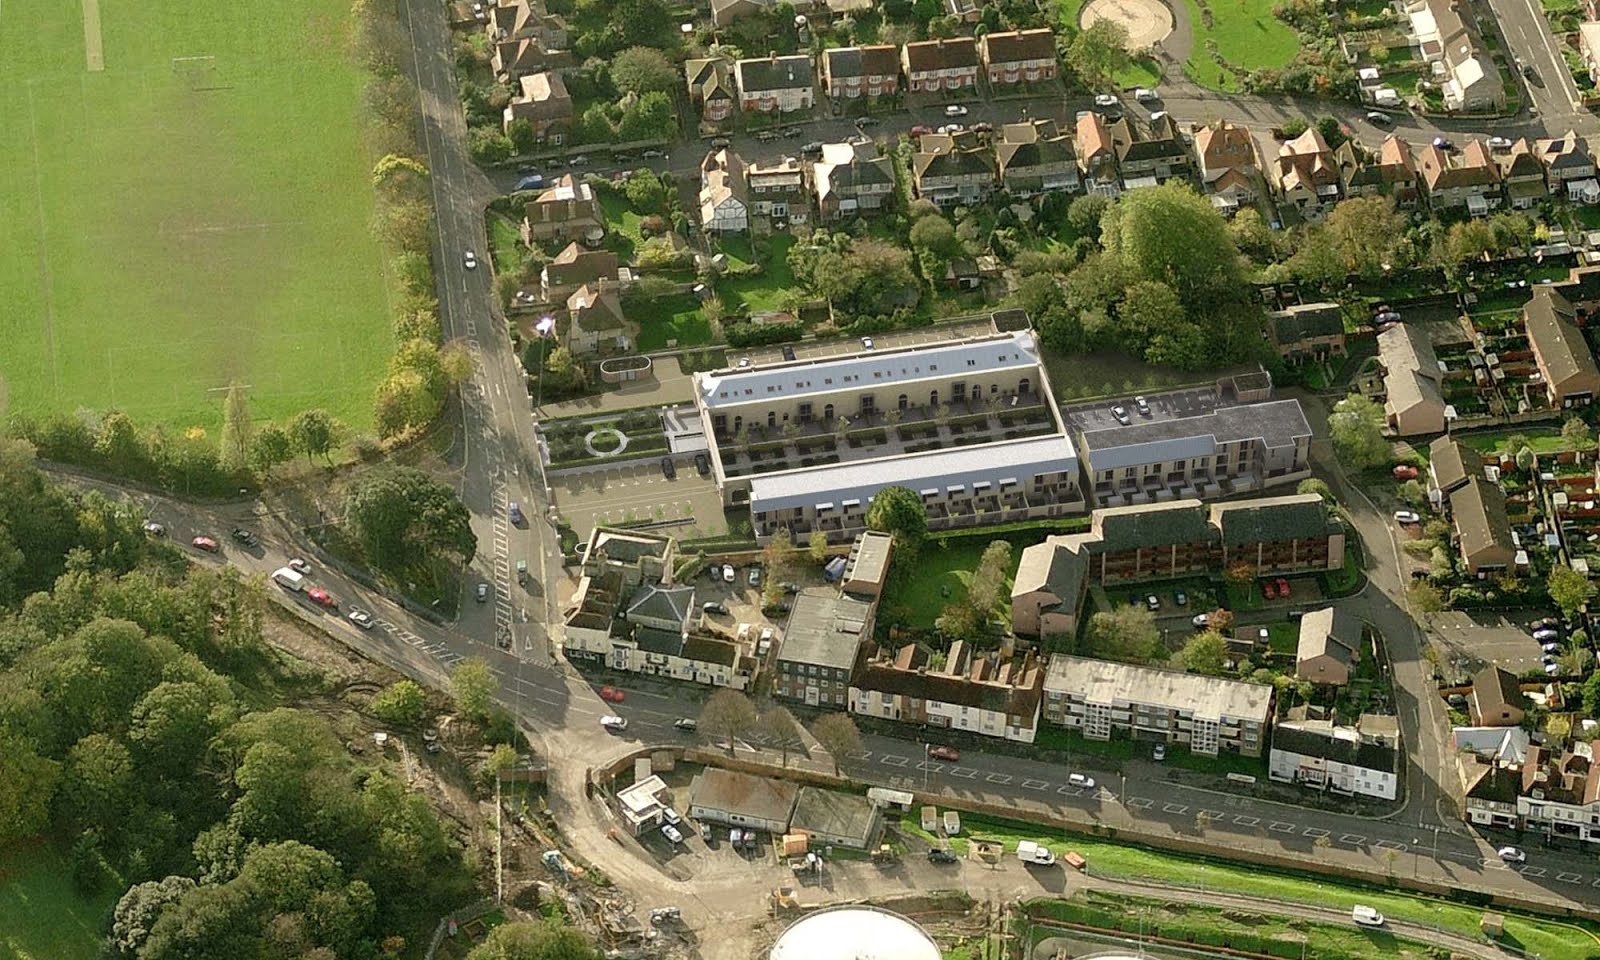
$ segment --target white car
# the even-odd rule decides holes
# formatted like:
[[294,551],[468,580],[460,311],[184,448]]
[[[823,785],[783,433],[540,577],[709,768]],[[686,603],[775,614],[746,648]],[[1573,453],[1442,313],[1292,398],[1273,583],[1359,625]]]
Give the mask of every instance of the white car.
[[873,338],[869,336],[864,336],[859,339],[863,348],[867,350],[871,350],[875,348],[875,344]]
[[968,113],[968,109],[964,106],[957,104],[946,105],[944,109],[945,116],[954,118],[959,117],[965,117]]
[[1501,150],[1503,149],[1508,150],[1513,146],[1513,142],[1508,138],[1500,136],[1493,136],[1487,139],[1488,146],[1492,149]]
[[303,575],[309,575],[311,572],[311,566],[308,561],[297,557],[289,560],[287,566],[291,569]]
[[1382,927],[1385,922],[1384,916],[1373,908],[1363,905],[1355,905],[1352,909],[1352,920],[1358,925],[1370,927]]
[[1147,103],[1160,99],[1157,89],[1147,88],[1135,88],[1134,94],[1136,101],[1143,103]]
[[1526,860],[1526,854],[1518,848],[1511,846],[1507,846],[1499,849],[1496,853],[1502,861],[1508,863],[1524,863]]
[[153,537],[165,536],[165,529],[163,525],[154,521],[145,521],[143,525],[144,532]]
[[1166,743],[1157,743],[1154,747],[1152,759],[1157,762],[1164,761],[1166,756]]
[[1153,594],[1150,594],[1145,598],[1146,604],[1151,611],[1159,610],[1161,606],[1160,598]]
[[724,582],[729,583],[735,582],[736,574],[733,566],[728,564],[723,564],[721,570],[721,575]]
[[672,808],[668,807],[663,809],[663,820],[668,824],[676,826],[681,822],[681,816]]
[[352,608],[347,615],[347,619],[352,623],[364,630],[369,630],[373,629],[375,622],[373,616],[369,613],[359,608]]
[[615,732],[625,731],[629,723],[625,718],[613,715],[607,715],[600,718],[600,725],[608,731]]
[[1394,512],[1393,518],[1397,523],[1404,524],[1415,524],[1420,522],[1421,518],[1419,514],[1413,511],[1407,510],[1399,510]]
[[1117,96],[1110,94],[1101,94],[1094,97],[1094,105],[1098,107],[1110,107],[1117,106],[1120,102]]
[[1135,396],[1134,401],[1135,407],[1140,415],[1145,416],[1151,416],[1152,412],[1149,404],[1147,400],[1144,396]]
[[1120,424],[1125,425],[1131,424],[1131,419],[1126,408],[1120,405],[1114,405],[1111,410],[1112,415]]
[[463,265],[465,269],[472,270],[476,269],[478,262],[474,251],[468,250],[463,254]]
[[1068,780],[1070,786],[1077,787],[1084,789],[1093,789],[1096,785],[1094,778],[1078,773],[1073,773],[1069,775]]
[[1191,621],[1192,625],[1197,628],[1206,628],[1209,624],[1209,613],[1201,613],[1194,616]]
[[675,844],[679,844],[683,842],[683,835],[676,827],[670,824],[664,824],[661,829],[662,834],[670,841]]

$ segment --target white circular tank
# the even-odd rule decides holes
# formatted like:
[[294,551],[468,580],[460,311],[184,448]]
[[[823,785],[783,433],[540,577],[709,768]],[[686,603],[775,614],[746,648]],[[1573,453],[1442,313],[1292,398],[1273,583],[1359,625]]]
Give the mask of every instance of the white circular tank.
[[941,951],[929,935],[915,922],[885,910],[866,906],[841,906],[817,911],[791,924],[770,950],[769,960],[941,960]]

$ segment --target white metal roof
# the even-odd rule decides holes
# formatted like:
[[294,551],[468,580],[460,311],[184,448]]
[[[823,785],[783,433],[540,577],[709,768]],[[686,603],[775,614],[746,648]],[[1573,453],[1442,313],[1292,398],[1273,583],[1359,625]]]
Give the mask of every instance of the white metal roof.
[[942,955],[938,946],[922,928],[913,921],[881,909],[859,906],[849,906],[820,910],[795,922],[780,937],[770,951],[769,960],[940,960]]

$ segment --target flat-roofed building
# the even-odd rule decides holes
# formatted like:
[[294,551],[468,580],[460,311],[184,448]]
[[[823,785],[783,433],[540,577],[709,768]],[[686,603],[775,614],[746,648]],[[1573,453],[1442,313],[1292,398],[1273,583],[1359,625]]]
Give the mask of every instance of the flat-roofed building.
[[839,587],[846,593],[868,597],[878,597],[886,583],[891,564],[893,549],[893,539],[890,534],[870,530],[857,535],[849,555]]
[[882,809],[865,796],[803,785],[798,791],[788,830],[789,834],[806,834],[814,850],[824,845],[864,850],[877,842],[882,830]]
[[1086,739],[1109,740],[1116,736],[1146,741],[1184,744],[1195,754],[1213,756],[1226,752],[1259,758],[1265,747],[1273,700],[1273,686],[1147,667],[1056,654],[1050,658],[1044,685],[1044,720],[1078,730]]
[[690,787],[688,815],[693,819],[780,834],[788,828],[800,787],[796,784],[708,766],[693,779]]
[[862,643],[871,639],[876,612],[876,602],[851,596],[831,588],[811,588],[800,591],[793,599],[790,614],[774,657],[772,694],[777,698],[802,702],[809,706],[845,708],[848,702],[850,678]]

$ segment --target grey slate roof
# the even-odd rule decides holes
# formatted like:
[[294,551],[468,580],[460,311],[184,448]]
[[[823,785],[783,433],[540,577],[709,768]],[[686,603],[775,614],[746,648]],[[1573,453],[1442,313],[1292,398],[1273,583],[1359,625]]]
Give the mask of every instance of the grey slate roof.
[[1222,532],[1223,541],[1228,545],[1269,543],[1321,537],[1342,530],[1339,522],[1333,518],[1319,495],[1307,494],[1218,503],[1212,506],[1213,514]]
[[753,91],[802,88],[812,86],[815,80],[813,63],[810,55],[794,55],[767,58],[747,59],[738,61],[736,68],[741,90],[747,94]]
[[1272,737],[1272,749],[1354,765],[1365,769],[1394,774],[1398,771],[1398,749],[1391,743],[1382,745],[1352,736],[1335,736],[1327,721],[1281,721],[1274,726]]
[[1279,400],[1220,408],[1204,415],[1136,423],[1080,432],[1079,443],[1085,457],[1097,471],[1213,455],[1220,444],[1247,439],[1260,439],[1270,448],[1290,446],[1300,438],[1308,438],[1312,431],[1297,400]]
[[687,619],[694,597],[694,588],[686,586],[673,588],[656,585],[648,585],[641,588],[630,601],[627,611],[628,618],[645,617],[660,620],[682,622]]
[[1298,342],[1309,339],[1337,336],[1343,333],[1342,313],[1338,304],[1325,302],[1296,305],[1286,309],[1269,313],[1274,341],[1281,345]]
[[1206,542],[1211,541],[1215,533],[1208,521],[1207,507],[1198,500],[1186,500],[1169,503],[1108,508],[1099,511],[1096,521],[1102,540],[1101,551],[1112,552]]
[[813,588],[801,592],[794,597],[791,613],[776,654],[776,660],[836,669],[849,670],[855,663],[858,650],[868,630],[874,604],[828,589]]

